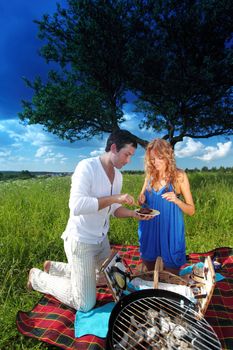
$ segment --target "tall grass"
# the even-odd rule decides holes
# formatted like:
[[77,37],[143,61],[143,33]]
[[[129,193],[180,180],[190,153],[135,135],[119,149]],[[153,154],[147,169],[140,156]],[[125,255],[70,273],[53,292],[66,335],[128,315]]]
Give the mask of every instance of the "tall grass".
[[[0,263],[0,320],[1,324],[0,339],[0,349],[44,349],[48,346],[31,339],[27,339],[17,332],[15,321],[17,310],[29,310],[38,300],[41,294],[34,292],[28,293],[25,287],[29,269],[33,266],[42,267],[43,261],[47,259],[64,260],[63,244],[60,237],[65,228],[68,217],[68,204],[70,185],[70,177],[56,178],[21,180],[0,183],[0,232],[1,236],[0,247],[1,258]],[[207,251],[220,246],[233,246],[233,237],[232,233],[233,221],[233,178],[231,174],[211,173],[191,173],[189,176],[193,195],[196,207],[196,214],[192,217],[185,216],[187,252],[195,251],[200,252]],[[128,244],[137,244],[137,222],[133,219],[120,219],[112,218],[109,235],[111,243]],[[143,175],[131,174],[125,174],[123,191],[132,194],[137,198],[144,179]]]
[[34,265],[41,267],[44,259],[47,258],[64,260],[63,247],[60,236],[65,227],[68,215],[68,201],[70,182],[70,178],[49,178],[44,180],[36,179],[24,181],[20,180],[12,182],[5,182],[0,184],[0,222],[1,242],[0,250],[1,254],[0,269],[0,284],[1,288],[0,293],[0,318],[1,326],[0,349],[40,349],[44,346],[32,340],[27,340],[16,331],[15,320],[17,310],[24,309],[30,309],[38,299],[39,294],[35,293],[29,294],[25,288],[28,271]]

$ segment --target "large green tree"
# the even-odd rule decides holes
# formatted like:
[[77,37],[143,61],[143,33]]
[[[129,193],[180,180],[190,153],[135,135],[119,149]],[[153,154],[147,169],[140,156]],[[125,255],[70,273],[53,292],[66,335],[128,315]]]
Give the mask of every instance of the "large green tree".
[[173,146],[177,141],[182,141],[184,136],[195,138],[205,138],[218,135],[231,135],[233,130],[232,100],[233,74],[233,5],[232,1],[207,0],[203,1],[196,1],[165,0],[161,1],[148,2],[138,9],[142,14],[139,20],[141,24],[134,42],[135,64],[135,71],[130,82],[130,87],[139,95],[138,110],[145,113],[145,117],[140,125],[157,130],[166,131],[164,138],[169,139]]
[[102,132],[109,132],[118,127],[123,120],[122,106],[125,101],[124,96],[126,89],[127,56],[128,52],[126,46],[129,39],[126,27],[129,7],[121,1],[69,1],[67,10],[57,6],[57,12],[52,16],[44,15],[42,20],[36,22],[39,27],[39,38],[47,42],[41,50],[41,55],[49,62],[57,62],[60,66],[59,72],[51,71],[48,77],[48,81],[43,83],[39,76],[33,83],[25,79],[27,84],[35,91],[31,102],[23,101],[24,112],[19,115],[23,120],[27,120],[31,123],[39,123],[43,125],[50,131],[72,141],[83,138],[89,138]]
[[[39,28],[39,37],[47,43],[41,48],[41,54],[45,59],[59,64],[59,72],[51,71],[45,83],[38,76],[33,83],[25,79],[27,84],[35,91],[32,101],[23,101],[23,110],[20,114],[21,119],[30,123],[40,123],[50,131],[62,137],[74,141],[79,139],[92,137],[103,132],[110,132],[114,129],[119,128],[124,120],[122,109],[126,99],[126,92],[130,90],[137,96],[137,108],[145,114],[138,126],[151,128],[162,133],[173,145],[185,136],[202,138],[217,135],[231,135],[233,130],[232,115],[233,40],[232,13],[232,1],[228,0],[220,1],[180,0],[144,1],[128,0],[68,0],[66,10],[58,6],[54,16],[45,15],[41,21],[37,21]],[[146,141],[137,138],[141,145],[145,147]]]

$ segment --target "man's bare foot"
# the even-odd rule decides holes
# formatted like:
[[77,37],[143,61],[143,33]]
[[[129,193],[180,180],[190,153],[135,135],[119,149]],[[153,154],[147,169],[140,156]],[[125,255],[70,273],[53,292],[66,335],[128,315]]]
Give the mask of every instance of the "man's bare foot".
[[44,268],[44,272],[49,273],[49,272],[51,265],[51,261],[47,260],[49,261],[45,261],[43,267]]
[[96,282],[96,285],[97,287],[106,286],[107,283],[106,278],[102,273],[98,278]]
[[51,265],[51,261],[45,261],[43,266],[44,268],[44,272],[49,273],[49,272]]
[[31,280],[31,274],[33,269],[32,268],[29,272],[27,284],[26,286],[27,286],[28,291],[32,291],[33,289],[32,284],[30,278]]

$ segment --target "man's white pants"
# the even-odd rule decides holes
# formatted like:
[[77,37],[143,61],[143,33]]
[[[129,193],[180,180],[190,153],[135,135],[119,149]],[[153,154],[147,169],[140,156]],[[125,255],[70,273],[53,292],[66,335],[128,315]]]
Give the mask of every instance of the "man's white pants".
[[96,244],[89,244],[78,242],[73,237],[67,237],[64,241],[64,247],[68,262],[69,263],[57,262],[52,261],[49,273],[44,272],[37,268],[33,268],[30,273],[30,281],[34,290],[44,293],[49,294],[53,296],[63,303],[76,309],[86,312],[93,308],[96,302],[96,269],[98,270],[105,259],[109,257],[110,253],[110,246],[107,236],[102,243]]

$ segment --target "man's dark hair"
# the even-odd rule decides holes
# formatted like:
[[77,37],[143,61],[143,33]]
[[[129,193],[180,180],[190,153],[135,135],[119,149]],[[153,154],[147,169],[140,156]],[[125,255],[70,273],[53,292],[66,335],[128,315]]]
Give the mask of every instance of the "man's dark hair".
[[137,143],[134,136],[128,131],[126,130],[116,129],[118,130],[113,131],[108,138],[106,145],[105,151],[107,152],[110,151],[111,145],[115,143],[117,151],[120,151],[126,144],[130,144],[135,148],[137,148]]

